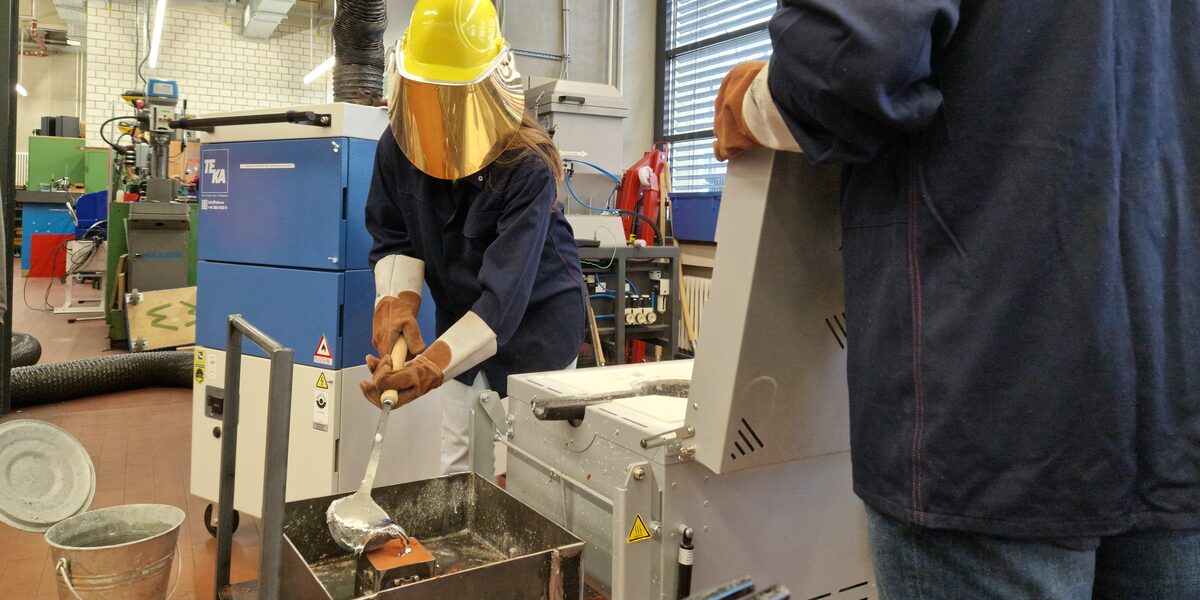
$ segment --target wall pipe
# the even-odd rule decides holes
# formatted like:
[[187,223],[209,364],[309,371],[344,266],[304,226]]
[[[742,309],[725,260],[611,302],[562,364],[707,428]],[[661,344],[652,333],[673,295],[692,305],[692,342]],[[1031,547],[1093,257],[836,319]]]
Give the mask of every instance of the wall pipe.
[[609,0],[609,7],[610,22],[609,27],[609,46],[606,75],[606,84],[616,87],[620,92],[622,88],[622,72],[624,60],[623,53],[623,30],[624,0]]
[[570,59],[570,13],[569,0],[561,0],[562,42],[562,61],[560,71],[560,79],[568,79]]

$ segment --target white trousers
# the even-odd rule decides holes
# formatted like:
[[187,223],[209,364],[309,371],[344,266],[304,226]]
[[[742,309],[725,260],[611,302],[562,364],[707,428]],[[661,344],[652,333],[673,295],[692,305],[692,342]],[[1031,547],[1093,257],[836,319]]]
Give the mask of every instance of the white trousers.
[[[443,418],[441,440],[441,470],[443,475],[467,471],[472,468],[469,461],[469,450],[471,435],[471,410],[478,400],[480,394],[491,389],[486,376],[481,370],[470,387],[453,379],[444,383],[439,389],[443,403]],[[506,449],[498,443],[495,452],[495,474],[506,473]],[[577,361],[573,361],[566,369],[575,369]],[[508,409],[508,399],[504,398],[503,403],[506,413]]]
[[468,386],[456,380],[446,381],[440,388],[443,404],[443,415],[441,441],[441,470],[443,475],[471,470],[469,459],[469,447],[471,435],[471,411],[481,393],[491,389],[486,377],[481,370],[477,375],[472,385]]

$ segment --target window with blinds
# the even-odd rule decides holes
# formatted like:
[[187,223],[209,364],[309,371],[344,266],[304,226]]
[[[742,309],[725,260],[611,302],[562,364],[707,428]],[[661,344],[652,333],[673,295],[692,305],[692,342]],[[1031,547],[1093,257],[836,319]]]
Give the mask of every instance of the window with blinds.
[[663,139],[671,144],[671,166],[672,188],[674,192],[701,192],[720,191],[724,183],[725,165],[716,161],[712,151],[714,109],[713,104],[722,80],[732,67],[742,62],[767,59],[772,51],[766,25],[776,9],[777,0],[666,0]]

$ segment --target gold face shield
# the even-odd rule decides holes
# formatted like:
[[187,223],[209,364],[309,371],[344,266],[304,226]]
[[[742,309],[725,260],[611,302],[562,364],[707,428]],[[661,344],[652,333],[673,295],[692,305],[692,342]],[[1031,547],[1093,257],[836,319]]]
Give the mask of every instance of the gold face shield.
[[522,84],[512,53],[506,49],[497,56],[495,63],[478,80],[466,83],[456,83],[425,80],[406,73],[399,52],[393,53],[389,65],[393,75],[390,93],[389,110],[390,125],[398,145],[407,158],[424,173],[437,178],[451,180],[462,178],[478,172],[498,157],[504,150],[510,138],[520,127],[525,108]]

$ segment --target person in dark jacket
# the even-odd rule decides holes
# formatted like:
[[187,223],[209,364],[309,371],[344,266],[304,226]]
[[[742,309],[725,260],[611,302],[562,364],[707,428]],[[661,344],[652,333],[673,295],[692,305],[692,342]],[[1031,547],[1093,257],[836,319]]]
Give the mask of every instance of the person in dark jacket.
[[1057,0],[1024,3],[975,0],[785,0],[769,25],[775,53],[770,63],[740,65],[727,77],[716,106],[717,156],[725,159],[755,145],[802,152],[816,164],[845,164],[842,210],[854,483],[865,504],[883,598],[1200,599],[1200,300],[1200,2]]
[[[381,358],[367,357],[373,380],[362,384],[364,395],[378,406],[385,390],[397,390],[399,406],[443,387],[442,472],[468,471],[469,409],[485,388],[503,393],[509,374],[565,369],[574,363],[583,337],[586,304],[580,259],[572,231],[557,203],[557,182],[562,176],[562,162],[546,130],[525,113],[521,79],[511,52],[500,35],[495,8],[488,0],[477,0],[470,11],[459,10],[459,0],[420,0],[393,62],[395,81],[390,98],[391,127],[381,136],[366,211],[366,225],[374,240],[371,256],[378,291],[372,338]],[[427,347],[416,324],[423,284],[427,283],[436,304],[438,339]],[[398,340],[404,340],[407,352],[394,362],[391,355]]]

